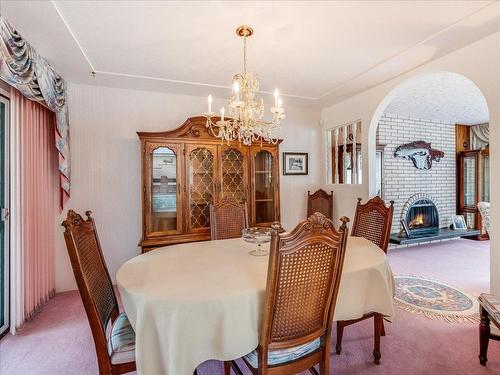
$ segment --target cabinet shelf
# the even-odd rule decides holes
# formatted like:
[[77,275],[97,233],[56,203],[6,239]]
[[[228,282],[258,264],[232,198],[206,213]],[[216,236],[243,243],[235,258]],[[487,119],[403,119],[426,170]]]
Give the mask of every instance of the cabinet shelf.
[[268,199],[255,199],[255,202],[271,202],[275,199],[270,198]]

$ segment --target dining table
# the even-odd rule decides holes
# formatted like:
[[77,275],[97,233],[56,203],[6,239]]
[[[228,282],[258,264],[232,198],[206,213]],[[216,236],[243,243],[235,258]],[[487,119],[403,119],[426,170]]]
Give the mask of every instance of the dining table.
[[[239,238],[172,245],[156,249],[131,259],[122,265],[116,274],[116,278],[123,306],[136,335],[135,355],[138,373],[142,375],[192,375],[198,365],[208,360],[235,360],[253,351],[258,345],[261,326],[269,256],[256,257],[248,254],[256,245]],[[394,278],[385,253],[378,247],[364,238],[348,237],[346,253],[333,320],[348,320],[360,318],[366,313],[377,312],[388,318],[393,317]],[[261,246],[269,249],[269,243]]]

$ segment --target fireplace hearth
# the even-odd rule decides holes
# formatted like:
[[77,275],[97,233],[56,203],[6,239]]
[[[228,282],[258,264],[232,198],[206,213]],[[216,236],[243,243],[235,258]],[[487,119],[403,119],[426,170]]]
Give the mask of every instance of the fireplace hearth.
[[431,241],[474,236],[478,234],[480,230],[468,229],[464,231],[459,231],[448,228],[440,228],[439,217],[439,209],[435,201],[430,195],[423,193],[418,193],[409,198],[403,207],[400,218],[400,222],[402,222],[405,230],[402,229],[399,233],[393,233],[390,238],[390,243],[398,245],[406,245],[424,243]]

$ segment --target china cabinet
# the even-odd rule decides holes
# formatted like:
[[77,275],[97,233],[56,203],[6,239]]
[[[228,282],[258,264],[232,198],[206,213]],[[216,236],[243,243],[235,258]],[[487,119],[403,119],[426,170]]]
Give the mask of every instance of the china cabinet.
[[224,197],[231,197],[240,202],[247,202],[250,226],[270,226],[272,222],[280,220],[279,174],[279,144],[273,145],[255,143],[249,146],[241,145],[237,142],[223,143],[205,127],[206,118],[200,116],[187,119],[185,123],[175,130],[163,132],[137,132],[141,142],[142,164],[142,198],[143,236],[140,245],[144,252],[170,244],[206,240],[210,239],[210,205]]
[[489,180],[490,174],[489,153],[489,149],[483,150],[463,151],[458,154],[458,213],[464,215],[468,228],[482,230],[477,239],[488,239],[489,237],[483,227],[481,218],[477,208],[478,202],[490,202],[490,185]]

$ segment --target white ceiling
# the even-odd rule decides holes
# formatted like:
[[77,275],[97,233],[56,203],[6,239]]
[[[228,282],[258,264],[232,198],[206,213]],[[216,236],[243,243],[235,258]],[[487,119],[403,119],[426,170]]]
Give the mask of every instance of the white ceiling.
[[[227,97],[232,75],[242,70],[242,42],[235,34],[236,27],[246,22],[256,30],[248,45],[249,70],[260,75],[262,91],[271,92],[277,86],[288,101],[297,100],[325,105],[331,104],[412,69],[424,63],[468,44],[500,29],[500,3],[493,1],[351,1],[321,2],[316,1],[270,2],[124,1],[18,1],[1,3],[1,11],[34,46],[59,69],[68,81],[83,83],[201,95],[211,92],[217,96]],[[92,70],[97,72],[96,79],[89,76]]]
[[473,82],[462,75],[443,72],[445,73],[436,73],[419,76],[405,84],[386,108],[384,112],[404,117],[441,121],[448,123],[457,123],[469,125],[489,123],[489,113],[486,101],[480,90]]

